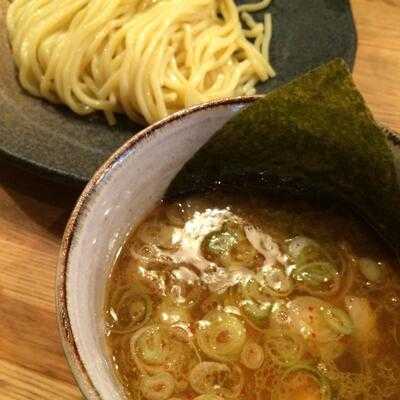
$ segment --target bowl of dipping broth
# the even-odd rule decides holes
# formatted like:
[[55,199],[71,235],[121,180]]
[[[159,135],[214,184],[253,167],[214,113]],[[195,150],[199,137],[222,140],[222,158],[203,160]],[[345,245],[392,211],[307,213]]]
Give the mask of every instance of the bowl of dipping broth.
[[400,308],[400,278],[395,272],[397,261],[370,229],[339,204],[319,204],[219,189],[166,200],[162,199],[170,182],[202,145],[237,112],[256,100],[258,96],[213,102],[181,112],[145,129],[120,148],[96,173],[83,192],[68,223],[62,243],[57,275],[57,308],[64,351],[79,387],[88,400],[251,400],[256,399],[299,400],[400,399],[400,325],[398,319]]

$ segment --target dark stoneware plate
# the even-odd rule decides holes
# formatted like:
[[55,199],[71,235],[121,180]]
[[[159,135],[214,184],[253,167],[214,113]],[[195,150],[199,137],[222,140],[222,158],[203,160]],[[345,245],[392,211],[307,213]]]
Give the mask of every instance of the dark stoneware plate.
[[[0,156],[55,180],[75,184],[83,184],[112,152],[130,137],[140,130],[140,127],[123,117],[118,118],[118,126],[110,128],[101,114],[85,117],[76,116],[65,107],[48,103],[30,96],[23,91],[18,84],[9,46],[5,24],[5,18],[8,0],[0,0]],[[352,68],[354,62],[356,47],[356,34],[349,0],[274,0],[270,8],[273,19],[273,37],[271,45],[271,62],[277,72],[277,77],[258,87],[260,93],[268,91],[292,79],[296,76],[335,57],[343,57]],[[262,20],[263,13],[259,13],[257,17]]]

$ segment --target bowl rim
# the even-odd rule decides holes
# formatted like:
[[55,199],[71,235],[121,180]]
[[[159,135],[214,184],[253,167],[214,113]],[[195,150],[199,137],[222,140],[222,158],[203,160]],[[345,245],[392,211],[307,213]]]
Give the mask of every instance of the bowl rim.
[[113,153],[98,169],[87,184],[78,199],[66,226],[61,242],[56,272],[55,298],[57,322],[64,353],[70,369],[81,392],[89,400],[104,400],[93,383],[80,356],[76,343],[69,316],[67,301],[68,295],[66,287],[70,252],[74,238],[80,224],[80,219],[84,215],[90,200],[108,172],[112,170],[121,158],[143,140],[157,133],[159,129],[171,123],[205,110],[211,110],[217,107],[244,104],[249,104],[265,96],[261,95],[250,95],[216,100],[188,108],[173,114],[145,128],[129,139]]

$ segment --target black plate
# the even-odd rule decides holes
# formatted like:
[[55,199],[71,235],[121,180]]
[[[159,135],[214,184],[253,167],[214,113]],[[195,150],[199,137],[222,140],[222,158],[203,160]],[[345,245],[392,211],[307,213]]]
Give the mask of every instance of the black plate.
[[[119,117],[117,126],[110,128],[101,114],[85,117],[76,116],[65,107],[53,105],[27,95],[18,84],[7,38],[5,19],[8,0],[0,0],[0,55],[0,155],[21,165],[57,181],[78,184],[86,182],[97,168],[111,153],[141,128],[126,118]],[[335,57],[343,57],[352,68],[356,50],[356,34],[349,0],[274,0],[268,11],[272,13],[273,23],[273,36],[271,46],[271,61],[278,74],[276,78],[258,86],[258,92],[266,92],[292,79],[296,76]],[[259,13],[257,19],[262,20],[263,14]]]

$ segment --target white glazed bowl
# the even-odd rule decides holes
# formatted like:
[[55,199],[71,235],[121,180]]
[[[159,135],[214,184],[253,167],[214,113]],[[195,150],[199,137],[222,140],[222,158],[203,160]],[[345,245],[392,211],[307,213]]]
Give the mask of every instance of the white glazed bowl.
[[170,182],[182,167],[207,140],[235,113],[259,97],[253,96],[209,103],[183,111],[145,129],[130,140],[112,155],[109,159],[97,172],[88,184],[80,197],[67,226],[62,243],[57,273],[56,292],[56,301],[60,332],[65,353],[75,378],[82,392],[88,400],[118,400],[125,399],[122,388],[113,372],[111,361],[105,346],[103,308],[106,284],[113,263],[132,226],[139,223],[154,207],[162,197]]

